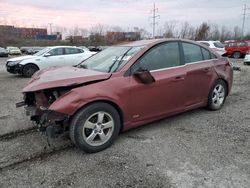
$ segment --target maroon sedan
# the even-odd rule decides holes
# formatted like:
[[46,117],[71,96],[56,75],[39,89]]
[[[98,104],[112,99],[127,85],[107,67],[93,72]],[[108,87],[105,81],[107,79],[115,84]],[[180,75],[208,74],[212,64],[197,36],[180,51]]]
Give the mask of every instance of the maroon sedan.
[[133,42],[108,48],[97,54],[76,67],[68,67],[48,69],[37,72],[23,90],[24,96],[24,102],[17,103],[17,107],[24,106],[34,122],[41,131],[46,131],[48,136],[51,137],[68,130],[72,141],[77,146],[87,152],[98,152],[110,146],[120,132],[169,116],[193,109],[206,106],[212,110],[217,110],[221,108],[231,89],[233,76],[232,67],[226,58],[220,56],[206,47],[195,42],[187,40],[173,39],[162,39],[160,40],[146,40]]

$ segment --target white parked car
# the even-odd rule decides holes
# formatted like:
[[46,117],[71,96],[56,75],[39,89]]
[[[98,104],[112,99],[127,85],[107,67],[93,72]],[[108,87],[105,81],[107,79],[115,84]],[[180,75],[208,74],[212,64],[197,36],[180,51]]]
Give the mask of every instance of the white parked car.
[[31,56],[23,56],[15,58],[9,59],[6,64],[7,71],[14,74],[21,74],[27,77],[31,77],[36,71],[51,67],[70,66],[75,66],[96,53],[97,52],[91,52],[87,50],[84,50],[80,48],[67,46],[55,46],[53,47],[48,47]]
[[21,55],[22,54],[20,49],[17,47],[8,46],[6,49],[10,55]]
[[227,51],[226,53],[225,46],[219,41],[196,41],[207,46],[215,51],[219,54],[222,55],[226,55]]
[[246,54],[244,60],[244,64],[246,65],[250,65],[250,49]]

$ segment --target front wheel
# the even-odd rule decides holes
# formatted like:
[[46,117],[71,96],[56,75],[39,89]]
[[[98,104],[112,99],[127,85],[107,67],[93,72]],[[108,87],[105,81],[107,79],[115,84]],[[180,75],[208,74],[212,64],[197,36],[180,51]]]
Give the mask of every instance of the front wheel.
[[39,70],[37,66],[33,64],[28,64],[26,65],[25,65],[22,72],[25,77],[31,77],[35,72]]
[[227,88],[226,83],[222,80],[217,80],[214,84],[209,94],[208,101],[208,108],[211,110],[220,110],[223,105],[225,101],[227,94]]
[[121,124],[119,114],[114,107],[106,103],[99,102],[101,103],[95,103],[88,106],[79,111],[73,118],[70,125],[70,137],[74,144],[86,152],[91,153],[98,152],[105,149],[110,146],[118,135],[120,130]]

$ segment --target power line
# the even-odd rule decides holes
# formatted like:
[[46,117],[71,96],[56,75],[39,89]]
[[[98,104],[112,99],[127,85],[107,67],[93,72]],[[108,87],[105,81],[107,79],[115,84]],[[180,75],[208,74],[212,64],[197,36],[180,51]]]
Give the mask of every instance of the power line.
[[158,8],[155,7],[155,3],[154,2],[153,9],[151,10],[153,15],[153,16],[150,17],[151,20],[152,18],[153,23],[152,21],[153,30],[152,34],[152,38],[155,38],[155,26],[159,23],[156,22],[156,18],[160,18],[160,17],[159,13],[157,16],[156,13],[158,13]]
[[52,35],[52,24],[54,23],[48,23],[50,27],[50,35]]
[[248,10],[250,10],[250,8],[247,8],[246,4],[244,4],[243,12],[243,16],[242,29],[242,39],[244,36],[244,31],[245,27],[246,15],[248,14],[247,11]]

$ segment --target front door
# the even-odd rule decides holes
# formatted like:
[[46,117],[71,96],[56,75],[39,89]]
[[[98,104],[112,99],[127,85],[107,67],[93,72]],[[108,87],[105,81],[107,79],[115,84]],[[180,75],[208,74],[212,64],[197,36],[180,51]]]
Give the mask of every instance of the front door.
[[[186,75],[185,68],[181,63],[180,55],[179,50],[179,42],[166,42],[168,43],[161,44],[154,47],[146,53],[131,67],[132,75],[130,78],[130,96],[131,100],[130,101],[131,111],[132,121],[143,121],[151,118],[168,114],[176,112],[182,110],[184,106],[184,101],[183,95],[185,95],[184,90],[184,84]],[[149,70],[154,78],[155,82],[148,84],[144,84],[137,79],[132,73],[137,70],[141,68]]]
[[45,68],[50,67],[57,67],[64,66],[65,64],[65,57],[64,53],[63,48],[57,48],[53,49],[48,52],[50,55],[51,56],[44,57],[43,60],[42,64],[44,65],[41,65]]

